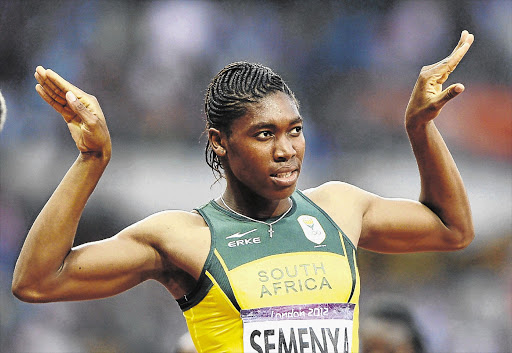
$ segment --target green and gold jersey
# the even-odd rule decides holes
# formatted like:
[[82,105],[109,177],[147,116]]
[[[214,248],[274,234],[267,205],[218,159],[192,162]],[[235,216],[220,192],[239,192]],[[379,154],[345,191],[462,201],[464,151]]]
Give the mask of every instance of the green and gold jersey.
[[[297,190],[292,196],[292,208],[288,214],[272,226],[274,232],[269,232],[269,225],[251,221],[221,207],[214,200],[197,210],[208,224],[211,234],[211,248],[196,288],[189,294],[178,300],[193,340],[199,352],[358,352],[359,277],[356,262],[356,249],[350,240],[328,215],[301,192]],[[268,224],[278,218],[266,220]]]

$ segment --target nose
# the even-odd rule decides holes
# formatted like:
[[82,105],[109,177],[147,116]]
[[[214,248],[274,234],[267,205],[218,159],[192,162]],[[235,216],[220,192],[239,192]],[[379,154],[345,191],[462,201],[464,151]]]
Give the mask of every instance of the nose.
[[294,145],[292,141],[289,136],[282,136],[278,139],[276,139],[274,150],[274,159],[277,161],[287,161],[296,155],[296,150]]

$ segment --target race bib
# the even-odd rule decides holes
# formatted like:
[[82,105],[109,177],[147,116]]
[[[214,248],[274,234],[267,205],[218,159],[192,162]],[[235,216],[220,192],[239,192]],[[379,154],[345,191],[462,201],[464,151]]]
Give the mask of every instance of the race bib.
[[353,318],[355,304],[339,303],[332,303],[328,304],[311,304],[269,307],[246,310],[241,310],[241,317],[243,321],[243,341],[245,353],[343,353],[350,353],[352,348],[352,340]]

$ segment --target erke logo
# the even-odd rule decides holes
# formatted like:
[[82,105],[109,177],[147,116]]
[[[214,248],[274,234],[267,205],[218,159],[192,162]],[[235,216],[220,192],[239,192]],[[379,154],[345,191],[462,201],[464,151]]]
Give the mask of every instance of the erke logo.
[[229,247],[236,247],[244,245],[254,244],[258,244],[261,242],[260,237],[256,237],[243,239],[238,239],[240,238],[248,234],[255,232],[258,229],[252,229],[252,230],[242,233],[238,232],[226,237],[226,239],[237,239],[237,240],[230,241],[228,244]]
[[227,237],[226,238],[226,239],[239,238],[243,236],[253,232],[257,230],[258,229],[254,229],[243,233],[239,233],[239,232],[233,234]]
[[300,215],[297,219],[307,239],[316,244],[319,245],[325,240],[326,236],[325,232],[319,222],[315,217],[307,215]]

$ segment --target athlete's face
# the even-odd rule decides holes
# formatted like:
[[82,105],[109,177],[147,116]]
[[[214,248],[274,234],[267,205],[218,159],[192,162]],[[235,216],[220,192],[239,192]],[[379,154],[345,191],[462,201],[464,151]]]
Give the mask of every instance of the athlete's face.
[[294,100],[284,93],[278,92],[264,97],[260,102],[249,105],[247,114],[239,118],[232,123],[230,136],[225,139],[226,153],[224,157],[224,165],[229,183],[240,183],[253,192],[269,200],[283,199],[289,197],[295,189],[304,155],[305,149],[305,141],[302,130],[302,120]]

